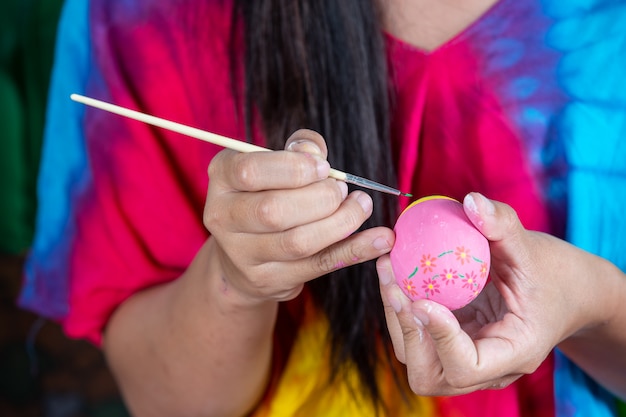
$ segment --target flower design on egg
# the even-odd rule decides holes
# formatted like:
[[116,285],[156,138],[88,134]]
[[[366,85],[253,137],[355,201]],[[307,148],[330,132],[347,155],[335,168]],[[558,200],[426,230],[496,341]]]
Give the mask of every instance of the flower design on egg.
[[463,246],[459,247],[457,247],[455,253],[456,256],[458,261],[460,261],[461,265],[465,264],[466,262],[469,263],[470,261],[470,257],[469,253],[470,251]]
[[457,271],[452,269],[444,269],[443,274],[440,274],[440,277],[442,277],[446,285],[450,283],[455,284],[455,280],[459,278]]
[[485,262],[483,262],[481,266],[480,272],[480,276],[483,278],[485,278],[488,272],[488,264]]
[[408,295],[412,297],[416,297],[418,293],[417,294],[417,289],[416,287],[411,280],[405,279],[404,278],[402,286],[405,291]]
[[429,254],[425,254],[422,256],[421,263],[421,267],[424,268],[423,273],[432,272],[434,267],[436,267],[436,258],[433,257]]
[[476,275],[474,271],[469,271],[471,272],[467,273],[462,281],[463,283],[463,288],[467,288],[472,289],[478,286],[477,281]]
[[428,297],[440,292],[439,289],[440,285],[434,278],[430,278],[428,279],[423,281],[423,283],[422,287],[425,291],[427,297]]

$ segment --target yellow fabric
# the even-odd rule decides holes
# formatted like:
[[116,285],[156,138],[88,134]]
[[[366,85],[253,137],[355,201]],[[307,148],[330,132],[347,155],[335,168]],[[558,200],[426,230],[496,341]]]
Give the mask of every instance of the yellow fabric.
[[[325,319],[312,313],[313,309],[306,309],[310,312],[301,325],[285,369],[270,401],[263,404],[252,416],[257,417],[338,417],[355,416],[364,417],[377,416],[376,411],[370,402],[358,397],[349,386],[357,386],[358,376],[354,369],[349,368],[347,378],[337,378],[331,387],[328,383],[329,369],[329,347],[326,341],[329,326]],[[378,416],[394,416],[431,417],[435,415],[435,399],[413,396],[410,405],[401,398],[389,370],[381,369],[379,376],[380,385],[389,408],[385,411],[379,410]]]

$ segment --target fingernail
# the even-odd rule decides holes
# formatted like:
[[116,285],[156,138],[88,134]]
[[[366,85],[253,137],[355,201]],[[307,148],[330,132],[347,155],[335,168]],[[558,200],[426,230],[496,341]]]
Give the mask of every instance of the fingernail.
[[490,215],[494,215],[495,213],[495,207],[493,203],[488,199],[480,193],[476,193],[479,197],[481,200],[486,212],[486,214]]
[[376,250],[381,251],[385,251],[390,249],[391,247],[390,243],[385,239],[381,237],[377,237],[372,243],[372,245]]
[[364,193],[360,193],[357,198],[357,202],[361,205],[362,208],[365,213],[370,213],[372,209],[373,204],[371,199],[368,195]]
[[464,204],[471,213],[475,215],[478,215],[478,209],[472,193],[465,195],[464,202]]
[[308,140],[297,140],[290,143],[287,148],[288,151],[293,151],[307,153],[317,155],[321,154],[321,150],[319,148],[315,143]]
[[[463,202],[465,212],[472,222],[480,229],[484,224],[486,216],[493,216],[495,213],[495,207],[492,202],[480,193],[473,192],[466,195]],[[483,215],[480,214],[481,211]]]
[[480,216],[476,202],[474,198],[473,193],[470,193],[465,196],[463,204],[465,208],[465,212],[469,219],[480,229],[484,225],[484,221]]

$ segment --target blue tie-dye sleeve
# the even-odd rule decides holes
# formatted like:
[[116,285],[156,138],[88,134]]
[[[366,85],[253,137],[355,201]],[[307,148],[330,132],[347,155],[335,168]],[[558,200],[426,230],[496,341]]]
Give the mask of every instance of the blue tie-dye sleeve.
[[[619,0],[602,1],[598,0],[548,0],[544,2],[545,10],[557,22],[546,38],[548,45],[562,52],[563,57],[558,68],[558,79],[571,100],[558,119],[556,129],[566,151],[570,168],[568,178],[568,217],[567,238],[574,245],[608,259],[626,271],[626,221],[624,217],[626,204],[626,4]],[[618,402],[589,378],[563,355],[557,351],[555,379],[557,413],[560,417],[613,416],[618,415]]]
[[35,240],[26,264],[24,282],[19,301],[20,305],[50,318],[61,320],[67,314],[69,238],[73,230],[70,213],[75,209],[72,205],[72,196],[82,191],[90,180],[82,128],[83,107],[71,101],[69,97],[71,93],[80,93],[84,91],[90,63],[88,0],[67,0],[60,19],[49,93],[47,115],[38,185],[38,208]]

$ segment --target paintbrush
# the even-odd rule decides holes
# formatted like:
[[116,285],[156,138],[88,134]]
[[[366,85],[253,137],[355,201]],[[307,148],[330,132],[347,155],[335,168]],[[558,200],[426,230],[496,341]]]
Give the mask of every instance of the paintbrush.
[[[269,149],[265,148],[249,143],[226,137],[147,114],[95,99],[77,94],[71,94],[70,98],[77,102],[103,110],[175,132],[207,142],[243,153],[265,151],[272,151]],[[331,168],[329,173],[329,177],[365,188],[398,196],[412,197],[412,195],[382,184],[351,174],[347,173]]]

